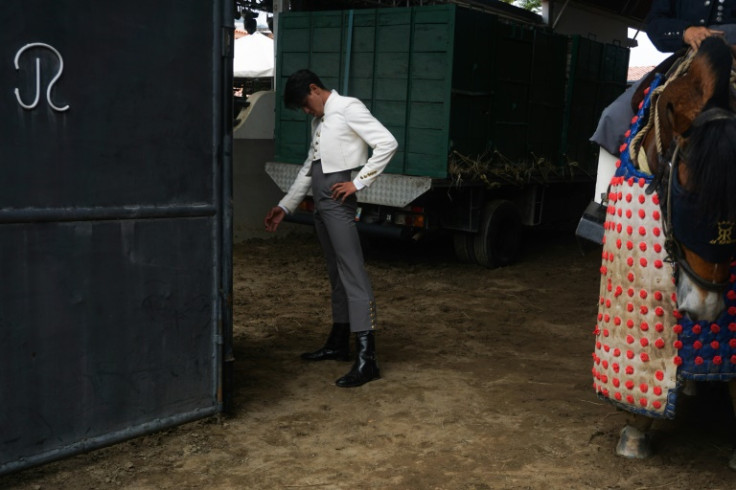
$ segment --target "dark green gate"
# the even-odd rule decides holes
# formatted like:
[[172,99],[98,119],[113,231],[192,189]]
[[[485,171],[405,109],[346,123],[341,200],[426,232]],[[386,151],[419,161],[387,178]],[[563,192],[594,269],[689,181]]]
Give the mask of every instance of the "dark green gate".
[[230,128],[232,6],[229,1],[202,2],[156,1],[101,2],[97,0],[7,0],[0,3],[0,167],[0,405],[0,474],[221,411],[231,338],[230,191]]

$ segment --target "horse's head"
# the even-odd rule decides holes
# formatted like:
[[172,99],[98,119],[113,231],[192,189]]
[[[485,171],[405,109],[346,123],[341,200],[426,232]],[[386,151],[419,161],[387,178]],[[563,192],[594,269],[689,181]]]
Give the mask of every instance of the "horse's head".
[[730,279],[730,264],[736,252],[736,118],[730,80],[734,58],[731,47],[719,38],[709,38],[704,41],[685,75],[671,81],[663,90],[657,101],[656,109],[660,124],[661,152],[653,162],[649,151],[649,160],[654,171],[665,163],[672,165],[665,214],[671,225],[673,255],[678,264],[677,289],[679,310],[694,320],[715,320],[724,308],[723,292]]

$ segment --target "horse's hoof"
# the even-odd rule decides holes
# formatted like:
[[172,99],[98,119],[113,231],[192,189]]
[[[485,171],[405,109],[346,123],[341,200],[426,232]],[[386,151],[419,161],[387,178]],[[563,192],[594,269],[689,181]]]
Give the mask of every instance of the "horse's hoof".
[[[616,448],[616,455],[632,459],[642,459],[650,457],[652,454],[651,444],[648,435],[631,426],[627,425],[621,431],[619,441]],[[736,463],[736,459],[733,461]]]
[[734,451],[731,456],[728,463],[728,467],[731,469],[736,471],[736,451]]

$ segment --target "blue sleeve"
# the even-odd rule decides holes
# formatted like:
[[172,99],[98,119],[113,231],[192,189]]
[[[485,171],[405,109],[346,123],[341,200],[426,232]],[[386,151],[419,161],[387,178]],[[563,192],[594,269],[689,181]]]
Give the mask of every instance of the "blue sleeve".
[[683,12],[684,8],[675,0],[654,0],[650,11],[646,19],[646,32],[652,43],[660,52],[674,52],[686,46],[683,37],[684,32],[688,27],[698,24],[696,20],[686,18],[689,16],[698,12]]

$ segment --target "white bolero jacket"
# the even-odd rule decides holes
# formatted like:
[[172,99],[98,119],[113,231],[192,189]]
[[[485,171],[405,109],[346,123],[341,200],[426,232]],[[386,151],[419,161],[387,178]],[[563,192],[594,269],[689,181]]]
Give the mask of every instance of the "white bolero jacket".
[[[391,133],[373,116],[362,102],[356,98],[340,96],[334,89],[325,103],[319,139],[320,153],[322,169],[325,174],[363,167],[353,182],[358,190],[372,184],[388,164],[398,147],[398,143]],[[311,143],[307,158],[286,195],[278,204],[289,212],[294,212],[306,195],[311,185],[311,168],[314,157],[313,145]],[[320,122],[316,117],[312,122],[312,141],[315,137],[315,132]],[[369,159],[369,147],[373,151]]]

